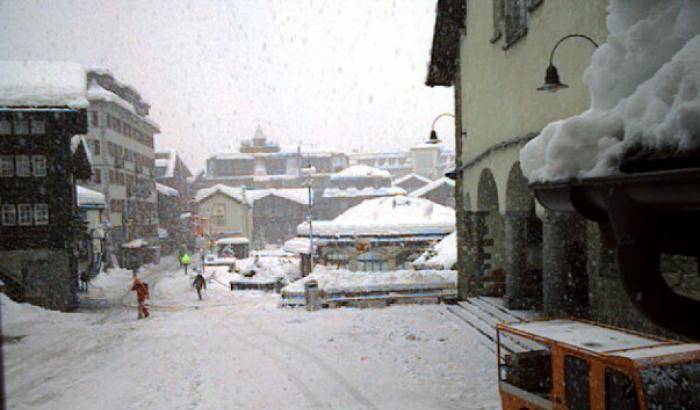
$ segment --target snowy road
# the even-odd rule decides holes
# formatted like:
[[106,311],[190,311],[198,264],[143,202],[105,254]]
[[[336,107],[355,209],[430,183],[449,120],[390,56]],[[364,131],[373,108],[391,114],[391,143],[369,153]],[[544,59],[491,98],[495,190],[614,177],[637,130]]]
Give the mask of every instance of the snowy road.
[[[383,309],[338,309],[313,312],[277,308],[278,295],[249,292],[231,292],[211,281],[204,302],[198,302],[186,276],[169,268],[167,262],[146,275],[154,284],[155,313],[150,320],[135,321],[135,311],[114,302],[107,312],[64,314],[12,303],[2,296],[4,335],[24,336],[20,341],[5,346],[7,390],[10,408],[73,409],[280,409],[336,408],[363,409],[499,408],[493,354],[477,341],[477,335],[442,316],[437,305],[399,306]],[[115,301],[123,299],[129,276],[114,274],[102,282],[101,294]]]

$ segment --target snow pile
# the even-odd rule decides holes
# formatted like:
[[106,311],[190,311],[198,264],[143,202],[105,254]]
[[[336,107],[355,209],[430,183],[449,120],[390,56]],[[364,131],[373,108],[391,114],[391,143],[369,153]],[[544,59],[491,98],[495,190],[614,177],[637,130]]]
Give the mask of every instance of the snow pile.
[[409,194],[409,196],[414,197],[422,197],[436,189],[444,185],[446,185],[452,188],[455,186],[455,182],[451,179],[446,177],[442,177],[425,185],[422,187],[417,189]]
[[[448,234],[455,230],[455,210],[422,198],[410,198],[403,196],[394,196],[365,200],[360,204],[347,210],[332,221],[313,221],[314,234],[327,236],[340,235],[404,235],[427,234]],[[298,233],[303,236],[308,235],[309,226],[307,222],[298,226]]]
[[160,183],[156,182],[156,186],[157,192],[161,194],[166,196],[177,197],[179,196],[179,192],[175,189]]
[[[295,254],[309,254],[310,248],[310,242],[309,238],[305,237],[295,237],[285,242],[283,249],[287,252]],[[315,240],[315,247],[318,246]]]
[[86,82],[87,74],[85,68],[80,64],[69,62],[39,61],[0,61],[0,106],[46,106],[80,108],[85,108],[88,104],[86,97]]
[[619,164],[626,154],[650,149],[674,154],[693,153],[699,149],[700,139],[700,2],[690,0],[670,2],[661,0],[629,1],[611,0],[607,22],[609,34],[606,42],[594,53],[591,65],[583,75],[591,96],[591,107],[582,114],[547,125],[538,137],[529,142],[521,151],[520,159],[522,170],[530,182],[548,181],[608,175],[618,172]]
[[293,282],[301,277],[298,258],[293,257],[263,256],[255,260],[255,256],[244,259],[239,259],[236,263],[235,272],[231,273],[228,282],[233,281],[239,283],[272,283],[280,281],[285,284]]
[[426,252],[413,262],[413,266],[417,269],[453,269],[457,262],[457,233],[454,232],[447,236],[434,246],[434,248]]
[[456,272],[448,270],[427,270],[423,271],[403,270],[380,272],[353,272],[343,269],[334,269],[321,265],[316,265],[311,274],[283,288],[282,294],[303,293],[305,283],[311,280],[318,281],[319,289],[327,293],[358,291],[394,290],[422,288],[432,288],[439,287],[452,288],[456,286]]
[[78,205],[80,207],[88,205],[97,205],[102,207],[106,206],[106,202],[104,194],[87,188],[77,184],[76,189],[77,189]]
[[365,165],[355,165],[347,168],[342,171],[332,175],[330,180],[338,180],[350,178],[391,178],[391,174],[387,171]]

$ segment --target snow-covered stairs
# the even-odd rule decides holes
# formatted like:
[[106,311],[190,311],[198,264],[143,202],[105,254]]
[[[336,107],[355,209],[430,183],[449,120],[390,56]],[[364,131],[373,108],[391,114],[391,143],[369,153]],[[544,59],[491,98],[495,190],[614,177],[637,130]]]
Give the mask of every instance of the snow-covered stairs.
[[[449,314],[472,328],[484,337],[480,340],[495,353],[496,349],[496,324],[505,323],[536,319],[538,314],[532,311],[514,311],[506,309],[499,298],[476,297],[445,307]],[[532,350],[542,348],[535,343],[522,338],[514,337],[501,333],[502,354]]]

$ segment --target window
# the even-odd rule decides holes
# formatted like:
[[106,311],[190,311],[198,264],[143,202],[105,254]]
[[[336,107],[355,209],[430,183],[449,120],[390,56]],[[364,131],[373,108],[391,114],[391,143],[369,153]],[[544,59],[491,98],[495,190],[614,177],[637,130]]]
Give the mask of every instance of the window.
[[32,120],[31,123],[31,134],[34,135],[44,135],[46,131],[45,128],[45,122],[40,120]]
[[389,271],[388,261],[375,252],[368,252],[358,256],[358,267],[360,271]]
[[0,135],[11,135],[12,133],[11,124],[9,120],[0,120]]
[[586,360],[573,356],[565,355],[565,399],[567,408],[571,410],[586,410],[590,409],[590,403],[589,364]]
[[93,143],[93,154],[97,156],[101,155],[101,150],[100,141],[98,140],[94,140]]
[[218,204],[214,206],[213,214],[214,220],[214,224],[217,226],[224,226],[225,224],[225,205],[221,204]]
[[25,226],[33,224],[33,219],[32,204],[20,204],[17,206],[18,210],[18,221],[19,225]]
[[99,169],[94,169],[94,172],[93,179],[96,184],[101,184],[101,170]]
[[326,262],[327,265],[341,269],[345,269],[349,266],[349,261],[346,255],[341,254],[337,253],[331,253],[325,256]]
[[42,155],[32,155],[33,173],[34,177],[43,177],[47,175],[47,170],[46,157]]
[[605,368],[605,408],[608,410],[635,410],[638,408],[637,399],[637,394],[634,383],[627,375],[614,369]]
[[504,48],[508,48],[527,33],[527,0],[505,0],[504,17],[504,25],[505,43]]
[[99,115],[97,111],[92,111],[91,114],[92,125],[95,127],[99,127]]
[[0,176],[5,177],[10,177],[14,176],[14,160],[13,156],[9,155],[0,156]]
[[49,214],[48,205],[39,203],[34,205],[34,209],[35,225],[47,225],[49,222]]
[[15,157],[16,165],[16,175],[20,177],[26,177],[31,176],[31,169],[30,160],[29,156],[23,155],[19,155]]
[[2,224],[5,226],[12,226],[16,225],[16,212],[15,205],[11,204],[2,204]]
[[29,135],[29,121],[27,120],[15,120],[14,123],[14,134],[17,135]]

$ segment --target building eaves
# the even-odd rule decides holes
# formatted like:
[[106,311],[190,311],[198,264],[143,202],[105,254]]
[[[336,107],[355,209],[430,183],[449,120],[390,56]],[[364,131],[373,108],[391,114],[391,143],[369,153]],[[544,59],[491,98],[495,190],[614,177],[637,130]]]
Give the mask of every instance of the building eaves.
[[431,86],[452,86],[457,68],[457,63],[459,55],[459,44],[460,36],[465,27],[466,15],[466,0],[438,0],[437,4],[435,25],[433,33],[433,39],[431,53],[431,59],[428,68],[428,73],[426,85]]

